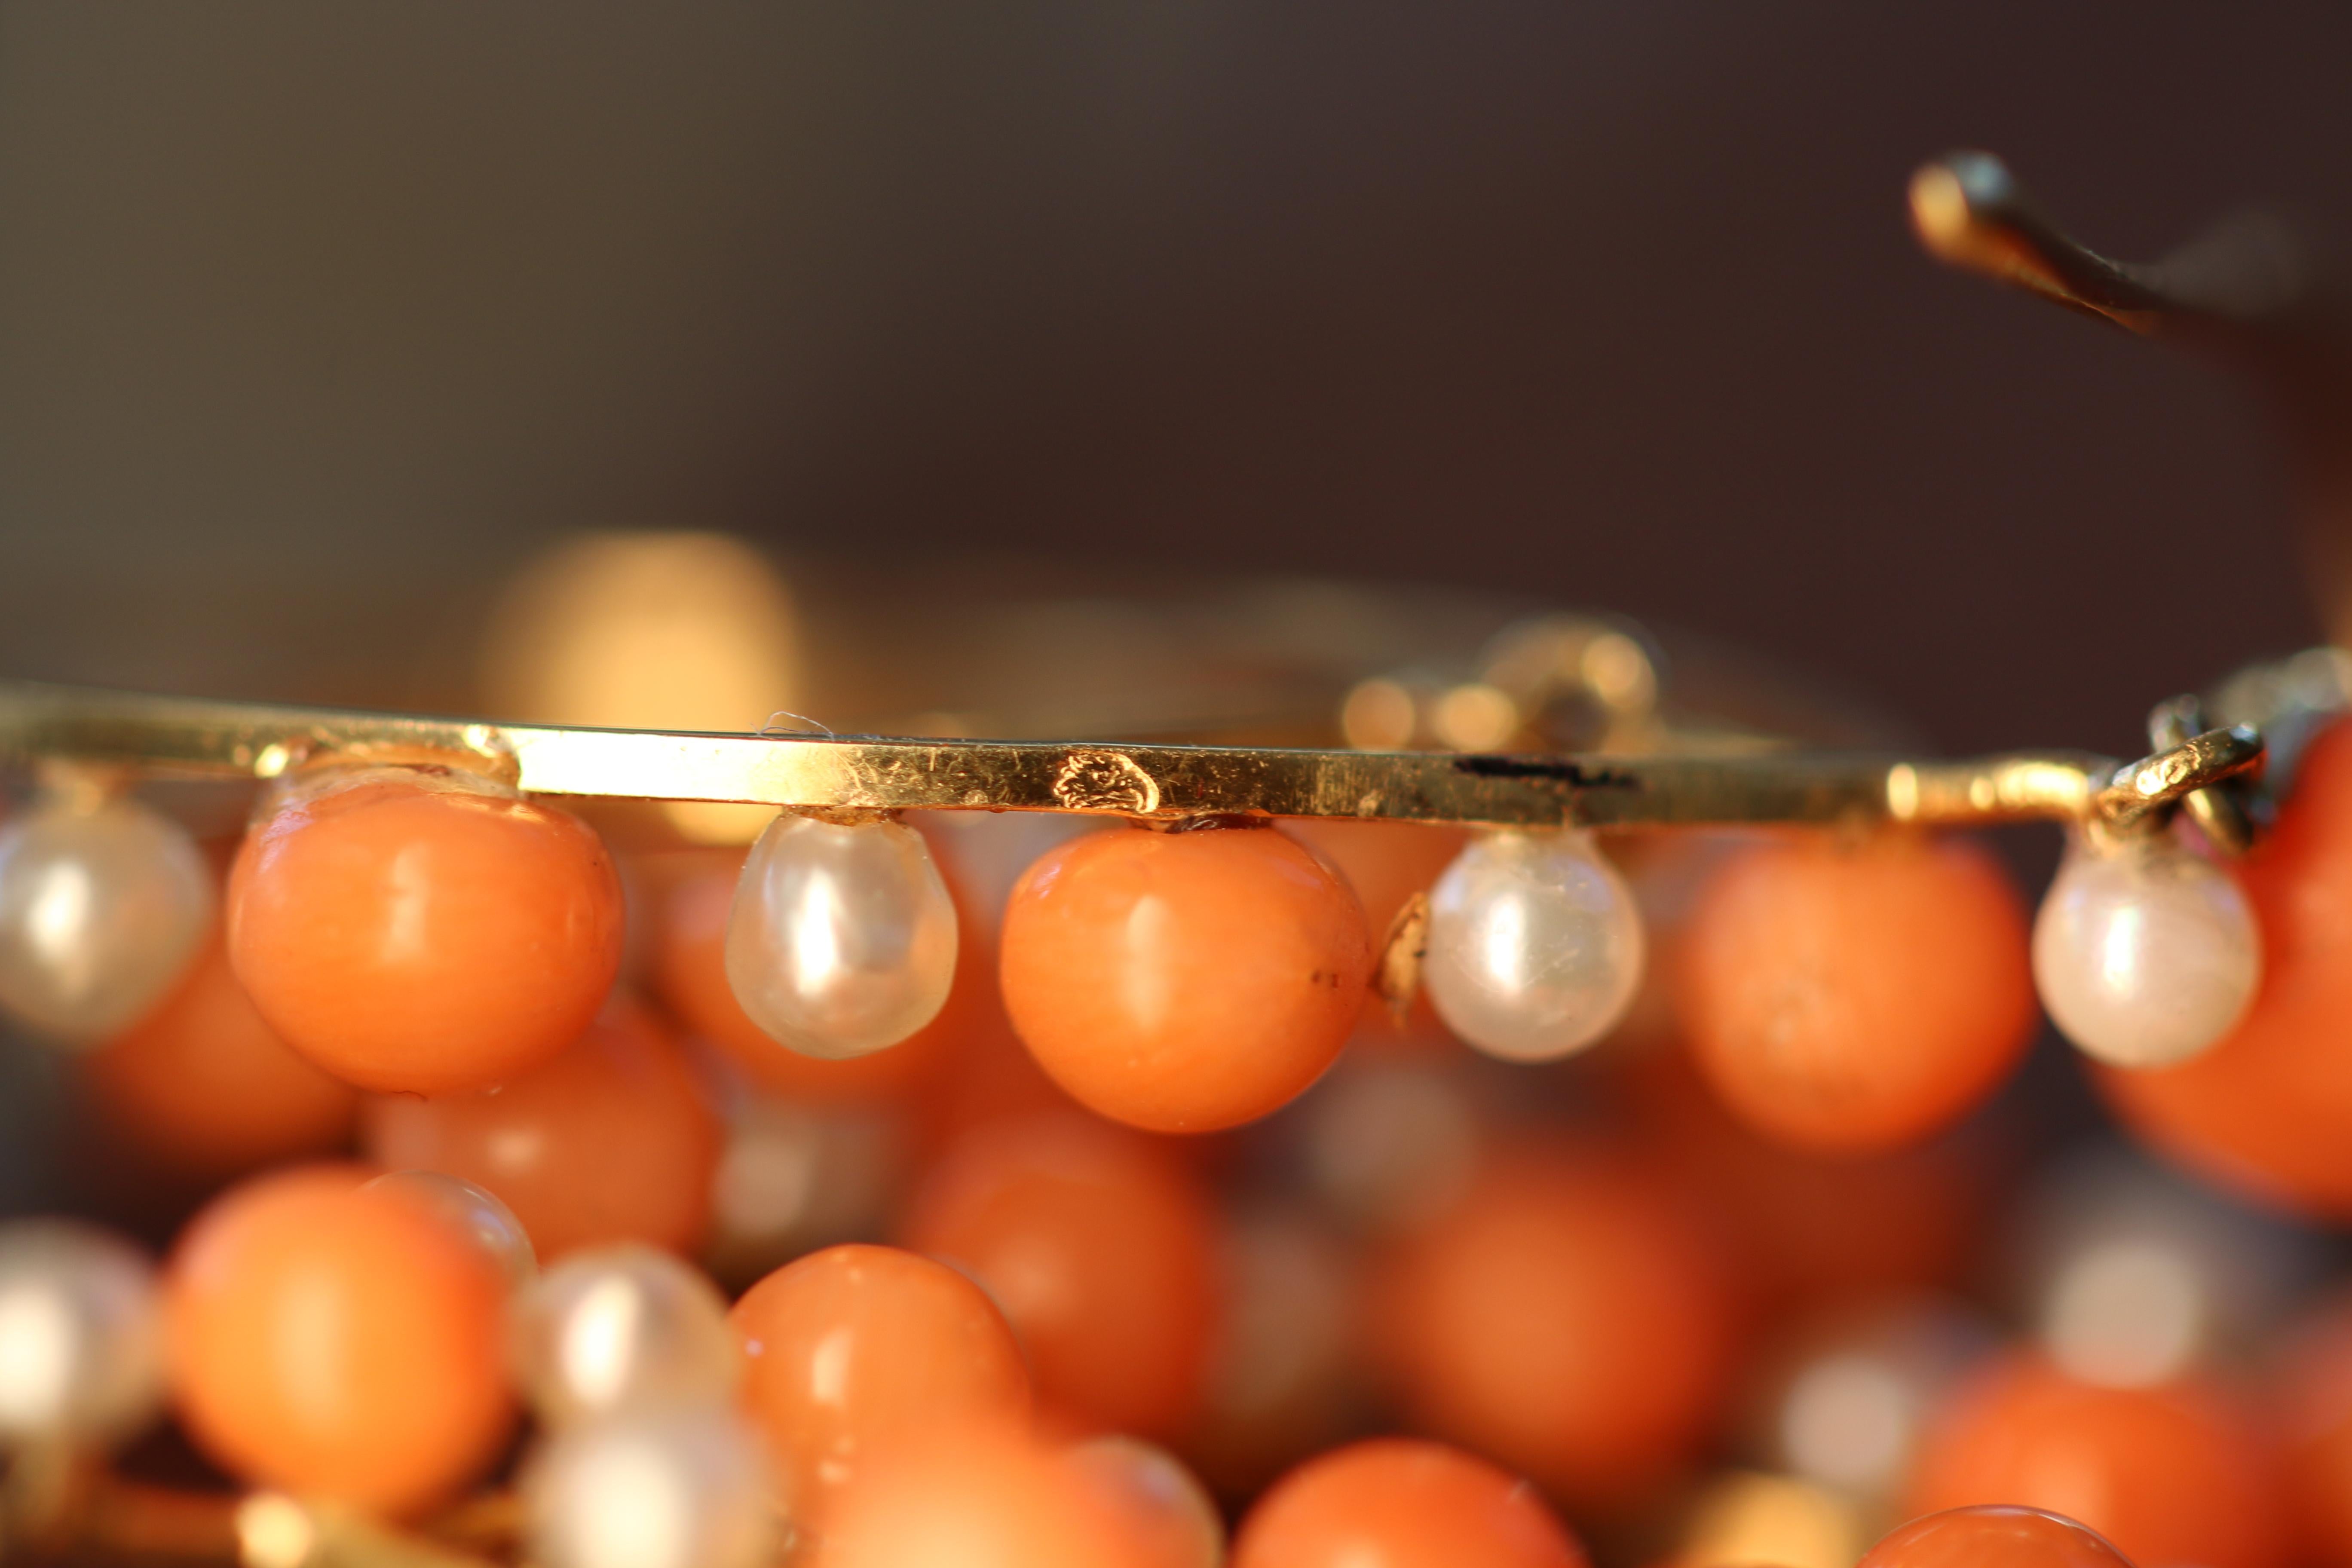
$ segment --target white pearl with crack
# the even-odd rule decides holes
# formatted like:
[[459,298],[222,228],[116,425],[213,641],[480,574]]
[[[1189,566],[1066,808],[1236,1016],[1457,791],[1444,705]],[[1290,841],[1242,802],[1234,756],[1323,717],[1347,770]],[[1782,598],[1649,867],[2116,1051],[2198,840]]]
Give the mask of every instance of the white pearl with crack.
[[769,1036],[803,1055],[835,1060],[863,1056],[898,1044],[929,1023],[945,1002],[953,978],[958,945],[956,913],[947,888],[922,837],[910,827],[889,820],[844,825],[785,814],[769,826],[747,856],[730,917],[725,955],[730,984],[747,1015]]
[[2043,1005],[2057,1026],[2084,1053],[2116,1067],[2152,1068],[2188,1060],[2219,1041],[2241,1019],[2258,988],[2262,966],[2261,942],[2249,904],[2236,882],[2219,868],[2164,837],[2099,847],[2076,837],[2042,903],[2032,937],[2032,968]]
[[114,799],[88,806],[62,802],[42,805],[0,828],[0,1005],[38,1033],[70,1042],[95,1043],[129,1027],[162,999],[191,962],[214,915],[214,882],[197,846],[178,824],[134,800]]
[[1596,1042],[1622,1018],[1639,987],[1645,938],[1631,891],[1583,831],[1503,832],[1483,837],[1465,849],[1434,885],[1422,977],[1438,1014],[1455,1034],[1486,1055],[1520,1063],[1555,1059]]

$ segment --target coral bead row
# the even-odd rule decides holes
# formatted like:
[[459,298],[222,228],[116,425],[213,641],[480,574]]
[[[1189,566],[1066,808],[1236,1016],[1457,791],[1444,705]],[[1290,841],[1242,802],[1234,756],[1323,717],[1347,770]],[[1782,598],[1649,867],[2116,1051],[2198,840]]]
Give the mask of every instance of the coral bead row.
[[[1377,1436],[1317,1455],[1274,1482],[1244,1516],[1229,1554],[1216,1505],[1180,1458],[1138,1437],[1061,1437],[1039,1419],[1024,1349],[987,1293],[955,1268],[897,1247],[848,1244],[809,1254],[767,1275],[730,1308],[704,1275],[667,1254],[635,1245],[578,1251],[541,1273],[521,1228],[493,1197],[445,1175],[318,1165],[276,1171],[229,1189],[194,1218],[161,1278],[134,1247],[70,1221],[0,1226],[0,1445],[95,1453],[122,1446],[170,1406],[198,1447],[253,1489],[234,1509],[241,1562],[467,1562],[393,1533],[449,1501],[491,1466],[521,1404],[536,1428],[517,1475],[523,1560],[552,1568],[754,1568],[782,1560],[828,1568],[914,1568],[954,1561],[1043,1568],[1341,1568],[1349,1563],[1586,1568],[1583,1548],[1535,1487],[1491,1461],[1433,1440]],[[1864,1558],[1860,1568],[2130,1568],[2122,1553],[2085,1528],[2030,1508],[1965,1506],[1906,1523]],[[1591,1257],[1571,1247],[1570,1271],[1590,1276]]]
[[[1806,1075],[1868,1032],[1917,1037],[1922,1074],[1995,1072],[2030,1031],[2032,983],[2056,1025],[2094,1058],[2133,1068],[2186,1061],[2223,1037],[2244,1012],[2262,974],[2261,945],[2246,899],[2231,875],[2167,832],[2120,838],[2077,830],[2026,943],[2005,882],[1980,855],[1902,833],[1755,835],[1728,841],[1687,931],[1676,977],[1695,1046],[1729,1076]],[[286,1040],[337,1077],[374,1090],[437,1093],[494,1083],[551,1056],[587,1026],[618,972],[624,925],[620,884],[598,837],[578,819],[489,781],[445,768],[333,768],[291,784],[247,837],[228,876],[224,920],[237,979]],[[1203,1131],[1264,1115],[1316,1079],[1355,1027],[1381,955],[1345,878],[1280,829],[1211,824],[1191,830],[1086,834],[1045,854],[1014,888],[1002,924],[1001,971],[1006,1007],[1040,1064],[1079,1100],[1115,1118],[1155,1130]],[[939,1016],[958,969],[958,909],[924,835],[903,822],[782,815],[746,857],[725,938],[725,973],[745,1015],[783,1047],[812,1058],[851,1059],[898,1046]],[[1464,1041],[1503,1060],[1537,1063],[1578,1052],[1613,1029],[1641,990],[1649,946],[1635,895],[1588,833],[1569,829],[1475,837],[1434,879],[1412,955],[1434,1012]],[[211,878],[184,830],[131,798],[40,804],[0,830],[0,1003],[38,1031],[74,1041],[109,1037],[150,1008],[187,965],[213,916]]]

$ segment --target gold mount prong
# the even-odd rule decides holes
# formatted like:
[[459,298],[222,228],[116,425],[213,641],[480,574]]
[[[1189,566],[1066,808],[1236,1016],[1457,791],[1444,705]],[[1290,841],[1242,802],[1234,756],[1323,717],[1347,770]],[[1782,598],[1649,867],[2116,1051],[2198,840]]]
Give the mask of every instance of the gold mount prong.
[[1416,891],[1408,897],[1391,920],[1377,949],[1372,989],[1382,1000],[1394,1022],[1402,1025],[1420,986],[1422,968],[1427,949],[1431,908],[1427,892]]
[[[2203,787],[2191,788],[2180,798],[2180,805],[2210,845],[2227,856],[2243,855],[2254,843],[2254,826],[2244,802],[2242,786],[2219,782]],[[2151,745],[2168,749],[2185,747],[2208,730],[2203,704],[2195,695],[2183,695],[2159,704],[2151,711],[2147,727]],[[2231,776],[2247,779],[2263,764],[2259,762]],[[2242,726],[2239,731],[2249,735],[2254,732]]]

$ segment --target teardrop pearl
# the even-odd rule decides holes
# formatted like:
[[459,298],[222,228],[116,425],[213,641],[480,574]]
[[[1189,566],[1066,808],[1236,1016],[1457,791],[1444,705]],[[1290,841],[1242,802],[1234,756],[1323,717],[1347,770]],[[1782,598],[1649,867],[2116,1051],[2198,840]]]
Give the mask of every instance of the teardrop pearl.
[[120,1033],[157,1004],[191,963],[213,917],[215,889],[203,856],[184,828],[135,800],[111,799],[89,808],[63,803],[43,805],[0,829],[0,1005],[40,1033],[82,1044]]
[[1644,935],[1630,889],[1581,830],[1496,833],[1473,843],[1449,867],[1433,888],[1423,977],[1437,1012],[1452,1030],[1481,1052],[1507,1060],[1535,1063],[1566,1056],[1598,1040],[1622,1017],[1639,984],[1644,956]]
[[956,914],[947,889],[921,835],[901,824],[885,821],[845,826],[785,814],[771,824],[749,854],[741,873],[727,934],[726,968],[730,985],[746,1014],[771,1037],[803,1055],[834,1060],[864,1056],[898,1044],[931,1020],[944,1004],[952,980],[958,947]]
[[2071,846],[2038,913],[2032,939],[2032,966],[2039,992],[2053,1022],[2080,1049],[2118,1068],[2155,1068],[2188,1060],[2219,1041],[2242,1017],[2256,992],[2262,969],[2261,942],[2248,902],[2235,880],[2214,865],[2166,838],[2149,838],[2103,849],[2078,837]]

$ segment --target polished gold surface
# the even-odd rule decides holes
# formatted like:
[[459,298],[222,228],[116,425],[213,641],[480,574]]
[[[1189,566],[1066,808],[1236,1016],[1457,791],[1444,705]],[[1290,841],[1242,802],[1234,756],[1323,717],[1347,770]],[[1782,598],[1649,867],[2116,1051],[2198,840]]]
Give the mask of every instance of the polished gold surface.
[[268,779],[327,760],[449,760],[539,794],[741,803],[838,811],[921,809],[1074,812],[1167,821],[1208,815],[1349,817],[1518,826],[1873,822],[1957,824],[2029,819],[2095,820],[2122,830],[2156,820],[2187,795],[2259,766],[2263,742],[2251,730],[2211,731],[2126,766],[2089,753],[2053,752],[1945,763],[1783,752],[1717,757],[1374,752],[588,730],[236,703],[20,683],[0,683],[0,754],[28,766],[68,764],[180,776]]

